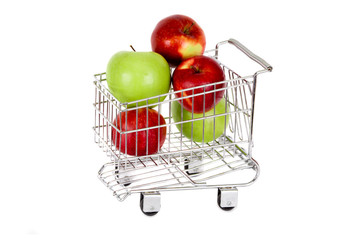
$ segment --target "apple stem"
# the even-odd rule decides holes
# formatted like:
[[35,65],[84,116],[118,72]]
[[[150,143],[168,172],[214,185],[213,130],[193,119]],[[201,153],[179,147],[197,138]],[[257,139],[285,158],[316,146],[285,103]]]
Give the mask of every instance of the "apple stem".
[[135,52],[137,51],[132,47],[134,46],[130,45],[131,49]]
[[192,24],[188,27],[184,29],[184,33],[187,34],[191,33],[190,32],[190,30],[195,23],[196,22],[192,22]]
[[195,67],[192,65],[191,64],[190,69],[194,70],[195,73],[200,73],[201,72],[199,68]]

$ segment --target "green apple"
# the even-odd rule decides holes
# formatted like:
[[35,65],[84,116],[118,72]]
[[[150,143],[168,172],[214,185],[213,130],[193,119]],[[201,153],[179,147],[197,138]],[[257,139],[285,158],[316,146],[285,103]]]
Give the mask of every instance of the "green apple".
[[[230,115],[226,115],[214,117],[210,117],[214,115],[214,108],[205,113],[205,117],[207,117],[204,122],[203,119],[176,125],[179,131],[182,131],[183,135],[188,138],[196,142],[203,142],[203,126],[204,128],[204,143],[210,142],[219,137],[223,134],[229,122]],[[172,104],[172,116],[175,122],[181,122],[181,113],[183,121],[200,118],[204,117],[204,113],[193,113],[193,119],[192,117],[192,113],[184,109],[178,101],[174,101]],[[229,104],[226,109],[225,99],[223,98],[215,107],[215,115],[222,114],[230,111]],[[214,118],[215,120],[215,135],[214,132]],[[182,125],[182,130],[180,129]]]
[[[153,52],[134,52],[120,51],[112,56],[108,63],[106,73],[108,87],[113,96],[122,103],[127,103],[168,93],[170,86],[170,68],[166,60],[160,54]],[[148,104],[154,104],[150,107],[154,107],[159,101],[158,97],[148,100]],[[137,103],[139,107],[147,104],[145,100]],[[136,103],[127,105],[129,107],[135,107]],[[160,101],[164,100],[166,96],[162,96]]]

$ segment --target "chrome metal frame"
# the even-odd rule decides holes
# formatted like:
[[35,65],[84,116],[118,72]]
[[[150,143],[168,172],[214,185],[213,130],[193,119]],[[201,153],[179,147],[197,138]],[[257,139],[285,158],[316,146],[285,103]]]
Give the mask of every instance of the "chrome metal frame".
[[[106,73],[96,74],[94,83],[95,87],[95,123],[93,128],[95,135],[95,142],[105,151],[112,161],[102,166],[98,174],[99,178],[113,193],[121,202],[132,193],[217,188],[228,188],[248,186],[255,182],[259,175],[260,170],[258,164],[252,157],[255,97],[257,78],[259,74],[272,71],[272,67],[266,62],[233,38],[216,44],[216,48],[205,53],[219,62],[226,76],[225,87],[219,88],[215,83],[178,91],[171,89],[168,93],[128,103],[122,103],[115,99],[106,86]],[[189,97],[194,102],[194,96],[205,96],[205,94],[213,94],[224,90],[224,98],[226,102],[226,112],[222,114],[214,114],[194,119],[194,113],[192,119],[175,122],[172,116],[172,102],[176,101],[180,102]],[[260,64],[264,68],[251,75],[242,77],[226,66],[218,60],[218,54],[223,44],[232,44],[251,59]],[[194,142],[192,133],[190,140],[183,135],[183,124],[191,123],[192,129],[194,121],[202,121],[204,126],[205,120],[215,118],[213,129],[215,129],[216,117],[225,116],[224,134],[217,138],[210,142]],[[147,137],[150,131],[158,131],[158,147],[160,143],[159,131],[166,127],[166,140],[157,153],[143,156],[132,156],[127,153],[127,135],[136,134],[136,152],[138,152],[138,134],[146,132]],[[148,109],[145,128],[131,130],[114,122],[117,115],[124,114],[126,124],[128,111],[135,110],[137,120],[139,109],[151,107],[164,117],[166,124],[160,124],[160,116],[156,126],[148,126]],[[125,152],[121,152],[117,146],[121,144],[122,135],[125,137]],[[189,90],[193,92],[192,96],[184,96],[184,92]],[[213,91],[205,91],[206,86],[214,86]],[[157,104],[148,102],[153,99],[157,100]],[[204,91],[196,94],[194,93],[199,89]],[[146,105],[140,106],[139,104],[145,101]],[[148,152],[148,140],[145,151]],[[111,137],[115,130],[116,137]],[[180,124],[180,130],[175,126]],[[205,128],[203,127],[203,140]],[[131,105],[136,107],[127,108]],[[165,100],[161,101],[164,96]]]

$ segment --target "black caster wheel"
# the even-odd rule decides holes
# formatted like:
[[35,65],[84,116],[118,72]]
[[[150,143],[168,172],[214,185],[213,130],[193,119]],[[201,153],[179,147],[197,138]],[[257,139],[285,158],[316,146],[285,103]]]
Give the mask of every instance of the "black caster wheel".
[[223,210],[226,211],[230,211],[234,209],[237,205],[237,196],[238,198],[237,189],[235,188],[218,188],[217,199],[218,206]]
[[160,193],[158,192],[145,192],[140,194],[140,208],[143,213],[148,216],[152,216],[156,215],[159,211],[161,206],[160,201]]
[[[116,164],[115,169],[115,174],[116,179],[118,179],[117,183],[120,184],[124,185],[126,187],[130,185],[131,183],[127,181],[129,180],[129,177],[125,176],[124,177],[120,177],[120,173],[121,174],[119,170],[118,170],[119,168]],[[124,181],[128,182],[128,183],[123,184]],[[121,179],[122,181],[119,180]]]
[[190,161],[189,159],[185,159],[184,161],[185,165],[184,164],[184,169],[189,176],[194,175],[196,175],[202,172],[203,170],[202,164],[201,160],[194,160]]
[[195,172],[193,172],[189,171],[189,167],[190,161],[187,159],[184,160],[185,166],[184,164],[184,169],[188,175],[193,175],[197,173]]

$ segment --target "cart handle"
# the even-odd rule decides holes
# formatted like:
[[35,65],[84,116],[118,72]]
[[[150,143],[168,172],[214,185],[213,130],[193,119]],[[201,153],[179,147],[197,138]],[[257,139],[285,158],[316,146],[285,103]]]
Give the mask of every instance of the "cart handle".
[[225,43],[229,43],[235,46],[251,59],[259,64],[266,70],[270,72],[272,71],[273,67],[264,60],[252,52],[242,44],[238,41],[232,38],[229,38],[231,39],[218,43],[216,46],[216,54],[217,56],[219,46]]

